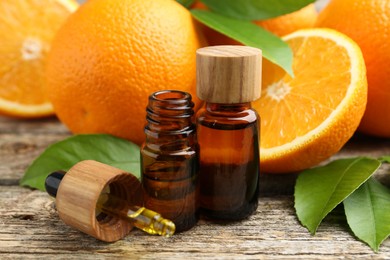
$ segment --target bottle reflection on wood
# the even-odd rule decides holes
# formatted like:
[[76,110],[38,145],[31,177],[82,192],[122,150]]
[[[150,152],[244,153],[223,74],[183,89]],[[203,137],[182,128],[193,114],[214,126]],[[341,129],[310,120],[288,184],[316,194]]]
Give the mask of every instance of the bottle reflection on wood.
[[154,93],[150,96],[147,111],[147,124],[145,128],[146,140],[141,149],[142,180],[145,196],[145,207],[157,211],[165,218],[169,218],[175,223],[177,232],[187,230],[194,226],[199,218],[198,201],[198,168],[199,164],[198,147],[196,143],[195,128],[191,120],[193,113],[193,104],[190,94],[178,91],[167,90]]

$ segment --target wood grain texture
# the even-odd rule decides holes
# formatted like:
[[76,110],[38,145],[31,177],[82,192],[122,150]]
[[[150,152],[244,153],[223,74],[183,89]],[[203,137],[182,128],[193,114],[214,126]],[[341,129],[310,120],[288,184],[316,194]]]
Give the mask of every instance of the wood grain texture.
[[43,192],[26,190],[15,187],[7,187],[1,192],[0,201],[1,228],[0,233],[0,255],[14,257],[23,257],[27,255],[48,257],[52,256],[75,259],[79,258],[120,257],[153,259],[170,258],[205,258],[254,259],[264,258],[271,259],[324,259],[349,258],[353,259],[382,258],[390,255],[390,244],[387,240],[381,248],[380,254],[374,254],[369,248],[358,241],[350,234],[343,215],[339,212],[331,214],[320,227],[316,236],[311,236],[306,229],[299,225],[294,213],[292,197],[288,196],[266,197],[261,198],[258,211],[247,220],[233,223],[212,222],[201,220],[196,227],[189,231],[169,238],[150,236],[136,229],[124,239],[114,243],[104,243],[71,228],[62,223],[59,219],[54,206],[54,202]]
[[70,136],[69,132],[64,125],[59,123],[57,119],[53,118],[38,120],[25,120],[11,119],[0,116],[0,185],[17,185],[18,181],[23,175],[25,170],[38,155],[49,145]]
[[[309,232],[299,224],[294,211],[292,194],[296,175],[261,175],[261,196],[259,200],[259,207],[255,214],[245,221],[229,223],[201,220],[196,227],[189,231],[166,238],[148,235],[136,229],[127,237],[114,243],[105,243],[66,226],[59,218],[53,200],[44,192],[18,187],[17,183],[32,160],[50,144],[69,136],[69,132],[55,119],[39,121],[17,121],[0,118],[0,259],[27,259],[31,258],[66,259],[108,259],[112,258],[147,259],[317,259],[390,259],[390,240],[385,241],[377,255],[367,246],[354,238],[347,224],[342,210],[336,210],[324,220],[315,236],[311,236]],[[354,156],[373,156],[390,155],[390,140],[371,138],[364,136],[355,136],[340,152],[330,159]],[[383,183],[390,184],[389,176],[390,166],[385,166],[376,175]]]
[[223,103],[228,104],[250,102],[259,98],[261,94],[262,53],[260,49],[246,46],[211,46],[198,49],[196,53],[196,67],[197,89],[197,96],[202,100],[212,103]]
[[111,188],[110,194],[119,196],[121,193],[121,198],[131,205],[142,206],[142,188],[141,184],[137,178],[117,168],[91,160],[85,160],[74,165],[66,174],[63,178],[57,192],[56,201],[56,205],[59,216],[66,224],[94,237],[107,242],[111,242],[116,241],[126,236],[133,227],[128,221],[118,217],[109,218],[108,222],[106,217],[102,222],[96,220],[96,205],[100,196],[107,186]]

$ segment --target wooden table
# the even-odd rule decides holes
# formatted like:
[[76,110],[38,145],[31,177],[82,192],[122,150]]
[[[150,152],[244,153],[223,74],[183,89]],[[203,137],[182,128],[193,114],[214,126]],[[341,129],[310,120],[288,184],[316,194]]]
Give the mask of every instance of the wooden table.
[[[166,238],[148,235],[136,229],[124,239],[114,243],[104,243],[77,231],[63,224],[58,218],[54,202],[45,192],[18,187],[18,182],[31,162],[49,145],[70,135],[66,128],[55,119],[32,121],[22,121],[0,117],[0,259],[31,258],[59,258],[66,259],[107,258],[118,257],[122,258],[163,259],[167,258],[190,259],[194,258],[261,259],[390,259],[390,240],[385,241],[377,255],[362,242],[356,240],[348,227],[343,211],[337,211],[330,214],[321,225],[316,235],[312,236],[298,221],[294,209],[293,191],[296,175],[265,175],[261,177],[261,194],[258,211],[247,220],[233,223],[213,222],[202,220],[192,230]],[[360,155],[378,156],[385,154],[390,155],[390,140],[370,138],[359,136],[350,141],[341,152],[331,158]],[[377,174],[381,181],[389,184],[389,166]]]

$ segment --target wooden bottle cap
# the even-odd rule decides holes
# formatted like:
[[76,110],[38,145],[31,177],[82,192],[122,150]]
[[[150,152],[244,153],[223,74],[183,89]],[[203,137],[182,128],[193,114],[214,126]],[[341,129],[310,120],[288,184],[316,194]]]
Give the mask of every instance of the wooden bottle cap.
[[67,224],[83,232],[103,241],[112,242],[121,239],[129,233],[133,226],[126,221],[119,218],[108,216],[105,219],[98,221],[96,214],[96,205],[100,195],[105,188],[109,185],[110,189],[110,193],[127,201],[133,205],[143,206],[143,196],[141,184],[136,177],[117,168],[91,160],[87,160],[78,163],[71,168],[64,176],[57,192],[56,201],[57,210],[61,219]]
[[198,49],[196,61],[197,63],[197,96],[201,99],[213,103],[223,103],[228,104],[250,102],[259,98],[261,94],[262,53],[260,49],[246,46],[213,46]]

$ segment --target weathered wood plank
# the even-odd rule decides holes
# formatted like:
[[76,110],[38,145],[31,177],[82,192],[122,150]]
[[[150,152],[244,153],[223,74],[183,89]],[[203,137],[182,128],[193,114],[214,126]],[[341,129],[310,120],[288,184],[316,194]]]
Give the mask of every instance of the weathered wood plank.
[[[82,259],[119,257],[153,259],[159,258],[260,259],[345,259],[390,259],[390,241],[388,240],[381,246],[379,254],[374,254],[368,246],[356,240],[350,232],[342,211],[332,213],[320,227],[316,236],[311,236],[307,230],[300,225],[295,215],[292,195],[297,174],[279,175],[261,175],[261,193],[259,209],[248,220],[234,223],[210,222],[202,219],[194,229],[168,239],[147,235],[137,230],[123,240],[109,244],[97,240],[65,226],[58,218],[53,201],[43,192],[18,187],[17,183],[30,163],[50,144],[71,135],[67,129],[54,118],[41,121],[19,121],[0,117],[0,259],[55,257],[57,259]],[[341,151],[329,160],[354,156],[375,156],[390,155],[390,140],[359,136],[354,137]],[[380,180],[390,186],[389,165],[382,167],[377,176]]]
[[52,118],[37,120],[25,120],[13,119],[0,116],[0,185],[17,185],[18,181],[23,175],[26,169],[31,163],[47,146],[64,138],[70,135],[70,133],[63,124],[60,123],[56,118]]
[[0,134],[0,185],[17,185],[18,181],[23,175],[25,171],[35,158],[39,156],[47,147],[49,145],[67,137],[69,134],[59,134],[43,135],[25,134],[21,135],[7,134]]
[[[0,117],[0,185],[17,185],[19,180],[33,160],[49,145],[70,136],[69,132],[59,121],[54,118],[48,119],[41,121],[22,121]],[[353,138],[342,150],[327,161],[328,162],[335,159],[354,156],[371,156],[378,157],[384,155],[390,155],[390,140],[368,137],[359,135]],[[261,175],[261,195],[283,195],[292,194],[297,174],[288,174],[284,175]],[[384,166],[377,174],[378,178],[383,182],[390,185],[389,166]],[[13,128],[18,128],[15,131],[7,130],[9,125]]]
[[[29,132],[21,134],[0,134],[0,185],[16,185],[24,173],[27,168],[35,158],[41,154],[47,146],[63,139],[70,135],[67,131],[49,134],[44,131],[42,134]],[[384,155],[390,155],[390,140],[363,137],[359,136],[352,139],[342,150],[327,161],[328,162],[335,159],[354,156],[369,156],[378,157]],[[262,195],[283,194],[292,194],[297,174],[282,174],[280,175],[262,175],[260,189]],[[389,166],[384,166],[377,174],[378,178],[383,182],[390,185]],[[49,124],[43,124],[41,128],[50,127],[55,127],[61,123],[54,122]],[[43,130],[39,127],[39,131]]]
[[0,196],[0,255],[15,258],[24,258],[28,256],[41,257],[52,257],[68,259],[116,257],[154,259],[169,258],[202,258],[259,259],[263,258],[270,259],[340,259],[344,258],[357,259],[382,259],[390,257],[390,242],[386,241],[380,250],[380,254],[374,254],[369,247],[358,241],[350,233],[341,210],[328,217],[320,227],[316,236],[311,236],[307,230],[300,225],[295,215],[293,207],[293,200],[292,196],[264,197],[260,199],[260,204],[256,214],[244,221],[231,223],[200,221],[196,227],[189,231],[169,238],[150,236],[140,231],[136,230],[124,239],[114,243],[104,243],[81,233],[66,226],[59,220],[52,200],[45,193],[38,191],[32,191],[18,187],[3,187]]
[[58,119],[54,118],[55,117],[44,119],[34,120],[30,120],[16,119],[5,117],[0,116],[0,134],[14,134],[19,135],[28,134],[37,135],[42,134],[40,135],[49,134],[61,134],[70,133],[64,125],[59,123]]

